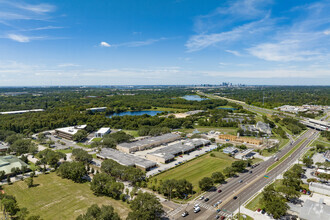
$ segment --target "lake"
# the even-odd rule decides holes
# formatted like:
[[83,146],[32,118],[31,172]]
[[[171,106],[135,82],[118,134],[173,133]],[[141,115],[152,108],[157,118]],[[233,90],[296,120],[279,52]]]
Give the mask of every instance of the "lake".
[[190,101],[198,101],[207,100],[207,98],[201,98],[200,96],[196,95],[185,95],[187,96],[183,96],[182,98],[187,100]]
[[138,116],[146,114],[152,116],[154,116],[158,114],[159,113],[164,112],[162,111],[127,111],[125,112],[115,113],[109,116],[106,116],[110,118],[113,116],[123,116],[127,115],[134,116]]

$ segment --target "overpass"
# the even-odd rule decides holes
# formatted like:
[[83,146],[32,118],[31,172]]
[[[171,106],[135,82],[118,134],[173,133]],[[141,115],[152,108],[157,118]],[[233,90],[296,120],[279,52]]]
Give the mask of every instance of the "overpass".
[[323,121],[312,119],[305,119],[300,122],[308,127],[313,128],[317,130],[324,131],[328,131],[330,128],[330,123],[325,121]]

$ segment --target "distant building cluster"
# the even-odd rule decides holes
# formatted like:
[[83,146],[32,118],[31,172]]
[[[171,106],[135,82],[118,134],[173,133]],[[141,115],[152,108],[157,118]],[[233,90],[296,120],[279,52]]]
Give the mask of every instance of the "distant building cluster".
[[107,107],[95,107],[93,108],[87,108],[86,111],[97,112],[102,112],[106,111]]
[[280,111],[293,113],[298,114],[296,113],[303,112],[308,113],[317,114],[321,111],[324,111],[325,109],[329,109],[329,106],[311,105],[294,106],[288,105],[284,105],[276,108],[275,109]]
[[5,115],[20,114],[32,112],[41,112],[46,110],[42,109],[32,109],[30,110],[24,110],[14,111],[0,112],[0,114]]
[[260,132],[267,134],[269,136],[272,134],[272,130],[269,125],[268,123],[264,123],[264,122],[259,121],[255,124],[257,125],[248,125],[242,124],[241,127],[244,131],[245,133],[246,131],[259,133]]

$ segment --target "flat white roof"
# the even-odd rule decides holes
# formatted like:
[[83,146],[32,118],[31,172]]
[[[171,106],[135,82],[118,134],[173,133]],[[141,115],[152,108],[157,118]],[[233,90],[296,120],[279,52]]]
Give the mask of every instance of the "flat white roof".
[[101,128],[95,133],[99,133],[104,134],[110,131],[110,127],[103,127],[105,128]]
[[54,129],[57,131],[65,133],[72,135],[76,134],[79,130],[83,129],[88,125],[77,125],[79,126],[75,126],[67,127]]
[[24,110],[14,111],[0,112],[0,114],[20,114],[30,112],[37,112],[46,111],[43,109],[33,109],[29,110]]

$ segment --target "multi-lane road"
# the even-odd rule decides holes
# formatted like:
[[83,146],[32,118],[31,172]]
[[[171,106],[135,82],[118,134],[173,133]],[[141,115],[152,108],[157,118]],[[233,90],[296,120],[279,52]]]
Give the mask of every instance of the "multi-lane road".
[[[182,219],[184,218],[180,215],[186,210],[190,214],[183,219],[215,219],[216,214],[228,217],[236,210],[238,209],[239,205],[245,202],[265,186],[274,180],[277,176],[283,172],[299,158],[303,152],[305,152],[306,148],[318,135],[318,131],[312,130],[308,130],[295,141],[291,145],[289,144],[280,151],[276,156],[279,160],[280,159],[293,148],[299,144],[301,144],[299,148],[277,166],[269,172],[266,172],[268,167],[275,162],[274,158],[268,160],[260,163],[257,167],[249,170],[253,172],[252,173],[248,171],[235,178],[231,178],[227,183],[222,185],[215,191],[208,192],[204,194],[204,198],[209,198],[209,201],[206,202],[203,200],[198,199],[180,207],[171,218],[176,219]],[[201,211],[197,213],[194,213],[193,208],[195,204],[199,204]],[[214,208],[214,204],[219,201],[220,200],[223,202],[218,206]],[[220,213],[215,212],[217,209],[221,209]],[[218,193],[218,189],[222,189],[222,193]],[[238,199],[232,199],[235,195]],[[265,175],[270,178],[264,178]]]

